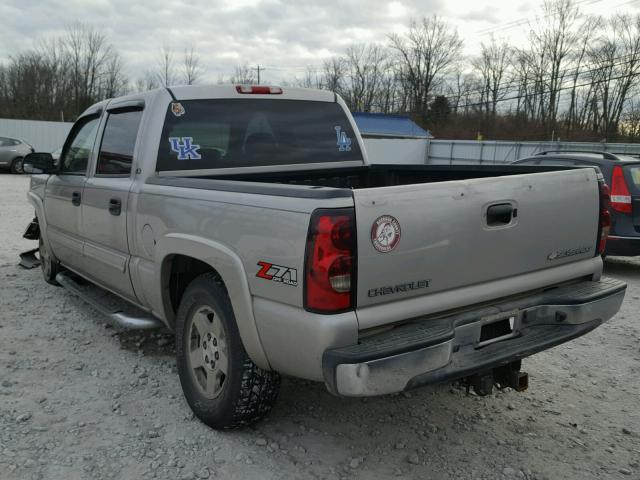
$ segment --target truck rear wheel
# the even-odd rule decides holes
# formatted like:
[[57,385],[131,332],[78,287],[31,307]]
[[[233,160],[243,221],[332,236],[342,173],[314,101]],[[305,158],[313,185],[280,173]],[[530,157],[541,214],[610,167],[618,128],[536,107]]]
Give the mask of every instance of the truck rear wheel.
[[60,265],[49,250],[40,235],[39,240],[39,253],[40,263],[44,279],[47,283],[58,286],[59,285],[56,280],[56,275],[61,271]]
[[246,353],[240,337],[232,307],[223,283],[214,273],[206,273],[193,280],[186,290],[181,300],[176,319],[176,347],[178,372],[185,397],[191,409],[202,422],[215,429],[234,429],[256,422],[270,412],[278,393],[280,378],[276,372],[262,370],[253,363]]

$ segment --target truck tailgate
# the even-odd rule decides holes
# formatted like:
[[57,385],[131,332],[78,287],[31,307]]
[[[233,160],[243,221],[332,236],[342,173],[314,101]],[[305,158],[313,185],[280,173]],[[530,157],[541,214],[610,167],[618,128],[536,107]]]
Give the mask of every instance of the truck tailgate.
[[358,259],[357,294],[358,309],[380,304],[493,281],[578,261],[595,255],[599,210],[599,191],[595,169],[581,169],[367,189],[354,190],[356,214]]

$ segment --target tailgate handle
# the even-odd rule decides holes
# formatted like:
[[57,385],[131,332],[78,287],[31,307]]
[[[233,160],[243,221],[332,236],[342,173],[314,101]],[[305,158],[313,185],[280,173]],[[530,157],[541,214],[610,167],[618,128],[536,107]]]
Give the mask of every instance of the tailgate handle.
[[502,203],[489,206],[486,213],[486,221],[488,226],[502,226],[511,223],[512,219],[517,216],[517,209],[514,209],[512,204],[508,203]]

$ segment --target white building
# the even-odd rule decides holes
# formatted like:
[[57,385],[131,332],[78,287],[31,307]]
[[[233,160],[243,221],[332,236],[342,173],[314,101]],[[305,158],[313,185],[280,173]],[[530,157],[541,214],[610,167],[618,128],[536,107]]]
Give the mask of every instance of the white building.
[[370,163],[397,164],[424,164],[426,160],[428,140],[434,137],[429,132],[423,129],[409,118],[404,116],[375,113],[364,113],[356,112],[352,114],[362,136]]

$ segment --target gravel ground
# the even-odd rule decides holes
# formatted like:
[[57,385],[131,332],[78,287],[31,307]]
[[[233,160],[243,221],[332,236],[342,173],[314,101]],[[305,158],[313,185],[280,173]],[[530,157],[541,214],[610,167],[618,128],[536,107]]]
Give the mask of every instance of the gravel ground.
[[16,266],[18,253],[35,245],[20,238],[33,213],[25,198],[29,178],[0,174],[0,377],[0,479],[152,478],[181,479],[211,478],[312,479],[356,478],[367,479],[399,478],[562,479],[640,478],[640,329],[637,317],[640,300],[640,260],[611,259],[606,265],[607,274],[630,283],[621,313],[605,325],[586,336],[525,361],[524,369],[530,373],[530,389],[523,394],[508,390],[482,399],[450,384],[428,387],[403,394],[367,399],[339,399],[328,394],[322,385],[285,377],[277,405],[268,419],[244,431],[225,433],[213,431],[194,419],[181,393],[175,364],[172,337],[168,332],[128,333],[109,328],[95,311],[60,288],[46,285],[39,269],[25,270]]

